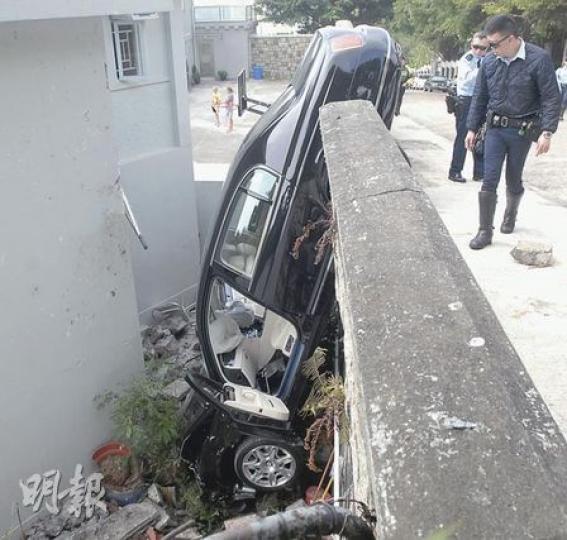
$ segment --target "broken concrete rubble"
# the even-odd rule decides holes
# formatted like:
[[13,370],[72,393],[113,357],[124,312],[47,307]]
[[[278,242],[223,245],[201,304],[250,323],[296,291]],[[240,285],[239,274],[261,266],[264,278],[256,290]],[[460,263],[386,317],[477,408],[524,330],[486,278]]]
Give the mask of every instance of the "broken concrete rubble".
[[125,540],[130,538],[137,533],[144,531],[145,529],[160,517],[160,512],[158,507],[150,501],[128,505],[122,508],[108,517],[92,524],[87,523],[76,530],[57,537],[61,540]]
[[545,267],[553,265],[553,250],[551,244],[532,241],[520,240],[516,246],[512,249],[511,254],[514,259],[520,263],[525,265],[537,267]]
[[153,349],[154,353],[159,357],[165,357],[173,355],[178,351],[179,347],[178,342],[174,335],[170,333],[170,330],[165,330],[164,336],[155,343]]
[[38,540],[48,538],[58,538],[66,531],[71,531],[79,527],[84,523],[93,524],[107,517],[109,514],[96,507],[94,516],[87,521],[84,511],[78,517],[73,513],[71,513],[70,508],[71,503],[67,502],[61,509],[60,514],[47,514],[37,518],[26,528],[25,533],[26,537],[34,540]]
[[199,349],[199,343],[194,328],[194,321],[188,321],[180,315],[173,315],[153,326],[144,328],[142,332],[144,355],[146,360],[147,374],[150,378],[165,385],[170,385],[167,394],[176,399],[183,399],[187,393],[186,384],[183,380],[188,370],[196,368],[201,363]]
[[158,486],[154,483],[155,484],[152,484],[148,490],[147,495],[148,499],[149,499],[154,503],[158,505],[163,506],[164,503],[162,494],[159,490]]
[[190,321],[184,317],[180,315],[174,315],[164,320],[161,324],[168,330],[179,340],[188,330],[190,326]]

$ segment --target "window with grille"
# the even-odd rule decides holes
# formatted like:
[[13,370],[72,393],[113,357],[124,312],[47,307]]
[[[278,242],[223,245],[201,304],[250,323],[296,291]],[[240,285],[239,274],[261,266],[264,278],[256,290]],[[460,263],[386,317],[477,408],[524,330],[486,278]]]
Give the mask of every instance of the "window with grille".
[[118,79],[141,76],[142,72],[140,45],[140,28],[138,23],[126,22],[117,22],[112,22],[114,52],[116,73]]

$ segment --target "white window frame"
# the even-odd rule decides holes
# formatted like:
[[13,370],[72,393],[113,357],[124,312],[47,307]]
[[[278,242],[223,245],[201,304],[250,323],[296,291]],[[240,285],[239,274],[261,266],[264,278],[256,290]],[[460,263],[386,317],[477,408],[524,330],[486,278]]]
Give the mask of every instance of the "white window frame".
[[[113,19],[111,21],[111,32],[113,44],[114,67],[117,80],[137,80],[144,76],[144,60],[142,50],[142,22],[125,19]],[[126,26],[124,25],[132,26],[134,37],[134,44],[135,48],[134,55],[136,59],[136,74],[125,74],[123,66],[124,60],[122,54],[122,49],[119,34],[120,33],[119,26]]]

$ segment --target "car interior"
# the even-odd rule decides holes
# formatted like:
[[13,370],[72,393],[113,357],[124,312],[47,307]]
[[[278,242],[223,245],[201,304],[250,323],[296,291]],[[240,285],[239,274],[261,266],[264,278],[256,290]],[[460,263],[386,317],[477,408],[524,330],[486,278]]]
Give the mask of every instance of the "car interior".
[[228,219],[221,246],[220,259],[225,265],[251,278],[256,258],[259,251],[263,233],[267,222],[271,207],[271,199],[276,181],[276,176],[266,170],[258,168],[250,172],[243,181],[232,201]]
[[208,332],[212,348],[226,379],[235,384],[252,388],[274,396],[278,391],[290,357],[297,339],[297,332],[293,324],[274,312],[256,303],[232,288],[219,278],[215,278],[210,289],[209,304],[209,325]]

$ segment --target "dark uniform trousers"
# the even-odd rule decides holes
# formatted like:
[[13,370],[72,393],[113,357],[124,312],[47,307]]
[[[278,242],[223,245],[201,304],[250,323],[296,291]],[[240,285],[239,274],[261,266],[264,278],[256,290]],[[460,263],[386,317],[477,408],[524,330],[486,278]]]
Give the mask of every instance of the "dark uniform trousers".
[[531,144],[530,138],[519,134],[519,128],[488,127],[486,134],[484,148],[484,179],[482,187],[482,191],[496,192],[499,182],[504,161],[506,158],[506,186],[511,193],[518,194],[523,193],[522,172]]
[[[470,107],[472,101],[472,97],[464,96],[460,96],[459,103],[455,114],[456,120],[456,136],[454,141],[452,159],[449,174],[456,175],[462,172],[466,157],[467,151],[464,144],[467,132],[467,119]],[[483,156],[473,152],[473,178],[480,179],[484,177],[483,162]]]

